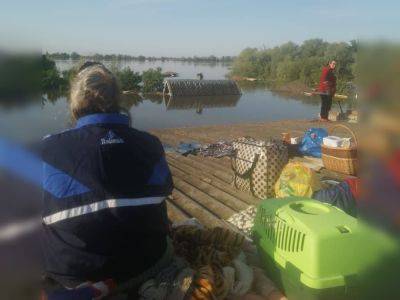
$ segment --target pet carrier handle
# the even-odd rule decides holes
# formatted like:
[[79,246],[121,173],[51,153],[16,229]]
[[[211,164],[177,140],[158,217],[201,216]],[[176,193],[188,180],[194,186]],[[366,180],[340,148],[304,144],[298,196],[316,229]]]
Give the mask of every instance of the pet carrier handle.
[[342,124],[338,124],[334,126],[329,130],[329,135],[331,135],[335,129],[340,128],[342,128],[349,132],[352,136],[354,140],[356,148],[358,144],[357,136],[356,138],[356,136],[353,130],[352,130],[348,127]]

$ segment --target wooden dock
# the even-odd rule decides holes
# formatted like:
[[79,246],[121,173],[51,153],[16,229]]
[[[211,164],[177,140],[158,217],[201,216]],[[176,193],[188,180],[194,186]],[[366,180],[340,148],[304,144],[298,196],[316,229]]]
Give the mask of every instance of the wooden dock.
[[247,193],[236,190],[231,184],[233,177],[233,172],[231,171],[227,160],[199,157],[191,155],[187,157],[177,154],[167,154],[167,158],[173,177],[175,188],[167,203],[169,216],[172,221],[182,221],[188,218],[193,217],[197,219],[203,224],[210,227],[227,225],[224,221],[234,214],[245,209],[250,205],[259,203],[257,199]]
[[[247,208],[251,205],[257,204],[260,200],[245,192],[239,191],[232,185],[233,175],[229,158],[215,158],[191,155],[185,156],[173,153],[167,153],[167,158],[173,177],[175,188],[167,202],[169,218],[176,223],[194,217],[206,226],[211,227],[218,226],[231,227],[226,221],[230,216]],[[303,131],[311,127],[328,127],[338,123],[323,124],[307,121],[280,121],[276,122],[199,127],[157,130],[151,132],[156,135],[165,143],[176,146],[180,141],[197,141],[201,143],[212,143],[222,139],[229,140],[242,136],[251,136],[255,138],[264,139],[268,137],[280,137],[282,132]],[[330,172],[323,168],[317,172],[320,177],[324,177],[341,180],[347,176],[341,174]],[[352,124],[350,126],[355,130],[356,125]],[[314,162],[305,160],[306,164]]]

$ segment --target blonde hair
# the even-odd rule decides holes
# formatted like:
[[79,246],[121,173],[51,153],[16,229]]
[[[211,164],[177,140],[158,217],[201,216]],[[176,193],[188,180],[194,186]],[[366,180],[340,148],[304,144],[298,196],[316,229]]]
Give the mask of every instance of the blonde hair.
[[76,120],[86,115],[97,113],[113,113],[120,112],[120,94],[116,78],[105,66],[99,63],[86,62],[80,69],[72,83],[70,94],[70,108],[72,119]]

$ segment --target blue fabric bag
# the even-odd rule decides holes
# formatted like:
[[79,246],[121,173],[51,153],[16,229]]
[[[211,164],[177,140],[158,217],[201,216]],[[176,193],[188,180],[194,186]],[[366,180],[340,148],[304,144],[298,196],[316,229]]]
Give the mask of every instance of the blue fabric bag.
[[321,145],[324,137],[328,136],[327,130],[323,128],[309,128],[305,133],[302,141],[300,145],[299,146],[299,151],[304,155],[306,155],[320,158],[321,156]]
[[351,191],[350,187],[347,182],[344,181],[336,185],[326,189],[320,190],[314,193],[313,198],[322,202],[330,204],[339,208],[348,214],[355,217],[357,216],[357,211],[356,202]]

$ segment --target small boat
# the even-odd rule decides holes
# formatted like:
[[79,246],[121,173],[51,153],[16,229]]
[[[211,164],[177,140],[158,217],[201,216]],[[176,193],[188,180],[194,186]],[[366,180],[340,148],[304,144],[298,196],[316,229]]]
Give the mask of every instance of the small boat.
[[168,72],[164,72],[162,75],[165,77],[177,77],[178,75],[178,73],[176,72],[171,71],[167,71]]

